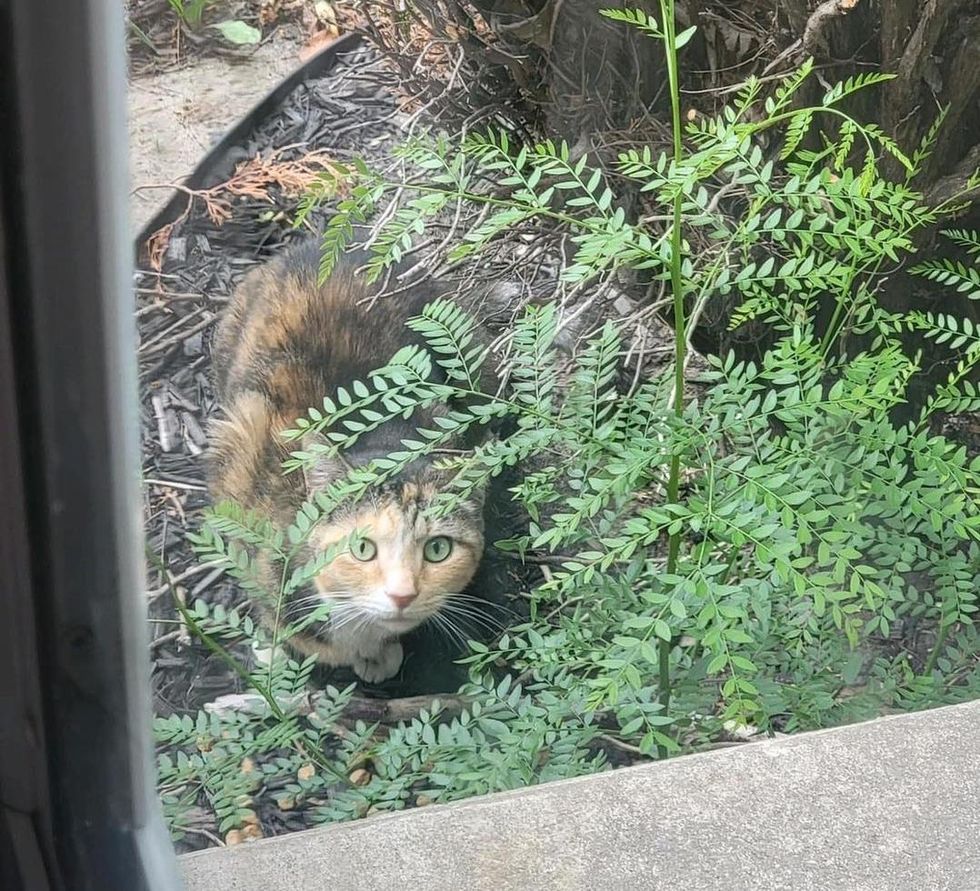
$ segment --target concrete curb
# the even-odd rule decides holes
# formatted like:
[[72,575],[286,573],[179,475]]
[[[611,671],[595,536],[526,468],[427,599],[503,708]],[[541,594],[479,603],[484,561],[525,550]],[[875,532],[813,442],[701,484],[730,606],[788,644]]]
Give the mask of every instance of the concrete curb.
[[181,857],[187,891],[320,891],[363,891],[409,886],[430,891],[629,889],[839,889],[875,891],[937,889],[976,891],[980,888],[980,706],[978,702],[775,740],[440,806],[434,806]]

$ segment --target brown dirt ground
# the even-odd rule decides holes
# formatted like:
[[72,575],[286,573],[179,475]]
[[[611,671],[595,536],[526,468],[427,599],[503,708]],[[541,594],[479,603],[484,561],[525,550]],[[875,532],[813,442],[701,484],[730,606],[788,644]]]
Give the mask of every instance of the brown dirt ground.
[[276,34],[246,59],[233,59],[226,56],[202,54],[189,57],[182,66],[137,74],[130,81],[128,99],[131,192],[130,211],[131,227],[134,235],[171,196],[169,184],[182,181],[215,142],[274,86],[300,64],[300,43],[292,37]]

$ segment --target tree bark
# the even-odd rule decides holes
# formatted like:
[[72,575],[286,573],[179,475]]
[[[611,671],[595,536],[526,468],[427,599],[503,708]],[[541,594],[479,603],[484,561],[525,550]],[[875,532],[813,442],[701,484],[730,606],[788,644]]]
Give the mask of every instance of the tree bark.
[[[980,121],[977,117],[980,82],[978,47],[980,15],[969,15],[969,9],[980,14],[980,5],[973,0],[929,0],[924,4],[910,0],[900,0],[883,6],[881,16],[881,63],[884,70],[895,73],[896,77],[884,87],[881,105],[881,124],[901,145],[910,149],[919,143],[941,106],[949,106],[949,112],[934,153],[925,172],[927,181],[936,179],[968,153],[980,139]],[[962,133],[960,127],[968,117],[974,117],[973,134]]]
[[[819,69],[800,101],[818,101],[826,84],[878,69],[896,74],[893,80],[848,98],[848,111],[863,120],[879,124],[909,154],[914,152],[944,106],[948,115],[915,186],[936,203],[961,191],[980,159],[980,0],[782,0],[773,5],[750,0],[677,0],[679,25],[700,24],[698,35],[684,48],[681,59],[685,101],[699,111],[712,114],[751,73],[767,76],[789,72],[812,53]],[[665,103],[663,54],[657,41],[599,16],[597,10],[606,6],[637,7],[637,0],[516,0],[438,0],[478,9],[488,23],[496,46],[522,71],[521,93],[533,107],[540,135],[558,136],[586,151],[610,142],[620,151],[633,139],[648,145],[664,132],[663,125],[648,127],[650,116],[662,118]],[[948,302],[952,296],[941,289],[896,275],[888,286],[887,305],[899,311],[923,303],[924,291]],[[957,225],[980,226],[980,203],[973,194]],[[718,350],[731,345],[722,318],[717,326],[703,323]],[[884,158],[885,171],[898,178],[905,174],[898,162]],[[929,251],[936,232],[918,233],[919,246]],[[659,17],[657,0],[641,0],[643,9]],[[976,307],[958,300],[962,314],[973,314]],[[602,131],[617,131],[606,141]]]

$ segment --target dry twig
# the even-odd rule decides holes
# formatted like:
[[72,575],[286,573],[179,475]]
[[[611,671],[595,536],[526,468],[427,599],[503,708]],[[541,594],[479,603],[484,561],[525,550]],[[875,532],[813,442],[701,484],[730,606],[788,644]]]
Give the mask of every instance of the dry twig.
[[808,20],[802,38],[802,47],[805,54],[815,56],[829,53],[830,43],[827,32],[834,20],[847,15],[856,7],[860,0],[825,0],[813,11]]

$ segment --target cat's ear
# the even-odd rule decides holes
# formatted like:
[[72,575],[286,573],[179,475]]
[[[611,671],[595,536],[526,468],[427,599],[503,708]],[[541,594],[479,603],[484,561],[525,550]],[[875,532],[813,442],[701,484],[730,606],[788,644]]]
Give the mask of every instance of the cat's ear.
[[470,492],[467,500],[471,502],[478,510],[482,510],[485,505],[487,496],[488,482],[484,481]]
[[472,488],[467,497],[472,504],[482,511],[486,501],[489,485],[489,480],[484,478],[480,483]]
[[[465,499],[470,505],[478,510],[482,510],[486,501],[489,484],[488,480],[484,479],[480,483],[469,490]],[[472,448],[462,453],[467,457],[472,457]]]
[[304,465],[303,472],[306,490],[310,494],[322,491],[332,483],[345,476],[349,470],[346,464],[339,456],[328,456],[322,452],[329,446],[328,440],[321,433],[308,433],[301,439],[301,451],[316,455],[314,462]]

